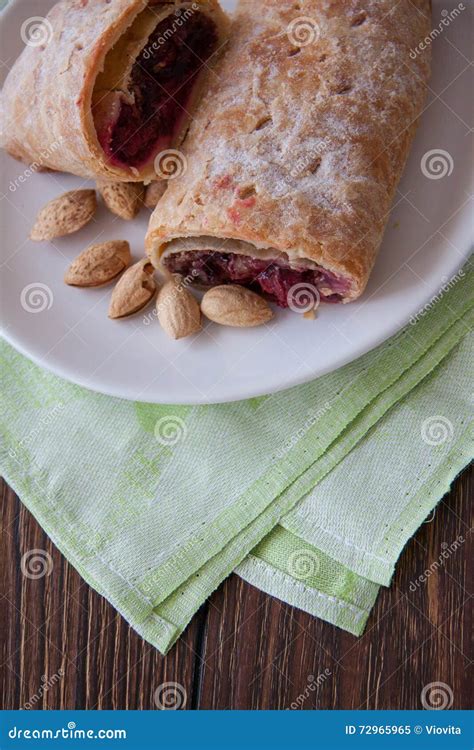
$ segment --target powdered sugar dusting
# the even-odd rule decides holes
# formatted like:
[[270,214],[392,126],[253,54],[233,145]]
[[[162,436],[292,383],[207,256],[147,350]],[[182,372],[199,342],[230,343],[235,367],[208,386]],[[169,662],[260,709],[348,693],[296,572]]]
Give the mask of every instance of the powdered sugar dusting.
[[[410,51],[424,35],[429,24],[428,0],[368,0],[363,3],[358,0],[302,0],[297,7],[289,0],[262,0],[258,14],[251,0],[242,0],[230,45],[187,143],[190,172],[181,188],[182,212],[179,217],[182,225],[193,224],[202,216],[202,229],[212,215],[211,223],[225,225],[227,235],[259,243],[266,237],[273,246],[289,252],[297,248],[322,248],[327,258],[338,268],[360,266],[360,277],[367,278],[381,240],[389,208],[405,162],[415,123],[423,105],[430,63],[429,53],[410,59]],[[309,42],[289,33],[298,17],[315,21],[317,25]],[[252,208],[239,205],[235,192],[241,186],[253,186],[256,200]],[[223,179],[229,187],[216,188]],[[193,204],[198,196],[200,209]]]
[[[226,111],[239,107],[257,115],[263,106],[273,120],[267,127],[252,134],[237,125],[231,141],[225,132],[213,142],[212,159],[208,164],[209,174],[216,179],[223,171],[255,177],[259,188],[277,199],[297,194],[316,204],[324,203],[337,209],[335,197],[341,198],[341,185],[367,181],[373,184],[376,175],[371,174],[370,163],[363,163],[362,152],[366,142],[377,143],[380,152],[399,134],[400,122],[394,115],[403,105],[403,117],[407,126],[419,111],[419,88],[408,59],[409,46],[405,40],[387,40],[386,35],[390,30],[389,17],[382,21],[390,2],[365,3],[368,19],[363,26],[350,30],[346,17],[320,22],[320,39],[316,44],[328,56],[319,68],[308,69],[304,58],[305,50],[290,64],[278,54],[285,32],[268,36],[267,24],[258,23],[253,35],[262,39],[261,45],[267,50],[263,62],[252,61],[252,89],[243,89],[238,75],[234,76],[223,95]],[[321,164],[316,174],[308,173],[307,166],[311,163],[313,155],[321,155]],[[250,51],[254,43],[250,40],[242,45]],[[407,101],[411,101],[412,111],[406,113]],[[350,86],[349,90],[339,94],[344,85]],[[350,190],[347,190],[347,203],[351,203]],[[273,9],[273,17],[278,16],[278,9]],[[309,59],[314,62],[314,49]],[[365,63],[361,71],[360,60]]]

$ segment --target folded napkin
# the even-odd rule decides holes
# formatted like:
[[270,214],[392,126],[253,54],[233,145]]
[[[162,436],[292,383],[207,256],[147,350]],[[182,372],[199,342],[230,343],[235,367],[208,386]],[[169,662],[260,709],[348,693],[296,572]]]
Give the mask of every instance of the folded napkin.
[[469,263],[446,287],[436,305],[429,306],[407,328],[385,344],[343,369],[290,391],[235,404],[193,407],[160,406],[127,402],[96,394],[65,382],[38,368],[4,343],[0,347],[3,381],[0,427],[3,438],[0,464],[4,475],[59,548],[90,584],[108,599],[143,637],[165,653],[177,639],[199,606],[232,570],[264,590],[357,634],[362,631],[381,584],[388,584],[400,550],[472,455],[466,406],[472,343],[467,338],[474,318],[473,273]]

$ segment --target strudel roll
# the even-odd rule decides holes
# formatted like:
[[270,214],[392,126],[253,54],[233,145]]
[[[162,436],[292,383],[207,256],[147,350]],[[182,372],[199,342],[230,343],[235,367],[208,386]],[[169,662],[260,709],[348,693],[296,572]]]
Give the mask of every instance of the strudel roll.
[[259,0],[240,0],[228,47],[216,68],[216,76],[200,106],[184,146],[186,169],[169,186],[152,217],[145,245],[154,264],[168,272],[182,274],[205,286],[235,282],[263,293],[283,307],[288,306],[290,290],[300,283],[315,286],[323,302],[351,302],[363,293],[379,249],[395,192],[403,171],[424,104],[430,72],[430,47],[411,55],[430,30],[430,0],[308,0]]
[[1,125],[0,144],[12,155],[38,167],[68,172],[84,177],[129,181],[150,181],[156,178],[155,159],[158,154],[180,144],[212,64],[227,35],[228,23],[216,0],[197,0],[193,2],[150,0],[62,0],[50,11],[43,24],[43,40],[31,38],[7,77],[1,96]]

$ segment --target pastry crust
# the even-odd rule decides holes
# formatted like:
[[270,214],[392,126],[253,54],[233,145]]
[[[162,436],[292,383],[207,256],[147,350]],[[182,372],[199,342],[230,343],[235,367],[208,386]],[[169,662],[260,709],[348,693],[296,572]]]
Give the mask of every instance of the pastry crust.
[[[14,157],[40,168],[68,172],[87,178],[101,178],[124,181],[149,181],[156,178],[152,162],[139,169],[109,163],[98,140],[91,105],[96,79],[103,69],[106,56],[142,11],[150,7],[156,15],[157,23],[179,10],[196,9],[212,19],[218,32],[218,48],[224,43],[228,30],[228,20],[215,0],[198,0],[194,2],[151,0],[61,0],[48,14],[46,22],[52,33],[46,44],[39,46],[26,46],[8,76],[0,96],[1,124],[0,145]],[[194,91],[191,105],[202,91],[209,68],[204,64]],[[187,120],[175,136],[174,145],[179,145],[189,124]],[[148,36],[144,36],[143,43],[134,50],[135,55],[146,45]],[[145,33],[150,28],[144,24]]]
[[430,31],[430,2],[426,0],[303,0],[296,9],[293,0],[260,0],[258,15],[253,0],[241,0],[231,33],[230,43],[216,70],[217,76],[202,102],[184,146],[188,171],[173,181],[152,216],[146,243],[148,254],[158,267],[164,253],[183,250],[179,238],[198,238],[195,250],[202,250],[208,237],[222,240],[218,249],[225,254],[227,238],[247,243],[255,258],[269,248],[287,255],[291,262],[303,258],[348,281],[348,290],[341,298],[345,303],[357,298],[364,290],[376,258],[395,193],[406,162],[425,99],[430,72],[430,51],[409,55]]

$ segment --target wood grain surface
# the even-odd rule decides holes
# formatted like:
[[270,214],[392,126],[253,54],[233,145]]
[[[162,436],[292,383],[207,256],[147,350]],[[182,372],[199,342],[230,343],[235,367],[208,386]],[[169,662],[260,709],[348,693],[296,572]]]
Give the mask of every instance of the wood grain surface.
[[[172,706],[173,700],[161,686],[172,682],[175,698],[184,709],[417,709],[422,708],[422,690],[433,682],[441,682],[452,708],[468,708],[473,679],[470,652],[472,600],[468,568],[471,519],[469,500],[473,497],[474,471],[467,469],[404,551],[391,588],[382,590],[364,636],[359,639],[261,593],[234,576],[226,581],[194,618],[186,633],[166,658],[139,637],[104,599],[90,589],[60,554],[12,491],[3,482],[2,497],[0,620],[0,709],[155,709],[160,705]],[[21,573],[21,555],[33,549],[46,550],[52,557],[52,572],[47,576],[33,581]],[[457,539],[459,548],[438,565],[440,554]],[[412,583],[431,566],[427,582],[417,586]]]

